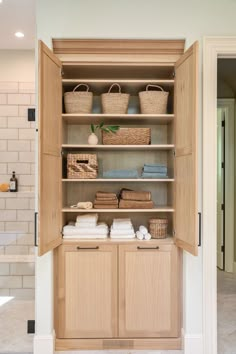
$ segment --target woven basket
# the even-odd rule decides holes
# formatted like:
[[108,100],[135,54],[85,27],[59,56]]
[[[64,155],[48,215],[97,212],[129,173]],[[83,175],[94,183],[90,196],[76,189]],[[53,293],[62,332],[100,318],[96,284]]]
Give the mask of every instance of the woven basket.
[[151,143],[151,129],[149,128],[120,128],[116,133],[106,132],[102,131],[102,143],[105,145],[147,145]]
[[[121,93],[121,88],[119,84],[115,83],[113,84],[112,84],[107,93],[102,94],[101,97],[102,109],[103,113],[108,114],[126,114],[128,109],[129,98],[130,96],[129,94]],[[111,91],[113,87],[118,87],[119,91],[118,93],[111,93]]]
[[67,178],[70,179],[92,178],[96,178],[97,176],[98,170],[97,155],[95,154],[68,154],[67,157]]
[[160,218],[158,219],[150,219],[149,222],[149,232],[154,239],[162,239],[167,237],[167,231],[168,223],[168,219]]
[[[92,92],[88,92],[90,87],[86,84],[79,84],[74,88],[72,92],[67,92],[64,94],[65,110],[66,113],[91,113],[92,109],[93,94]],[[76,92],[76,89],[83,86],[83,87],[86,87],[87,91],[82,91]]]
[[[139,92],[140,106],[142,115],[143,114],[165,114],[167,111],[167,104],[169,92],[165,92],[162,87],[161,87],[157,85],[147,85],[146,87],[146,91]],[[157,88],[161,90],[162,91],[149,91],[149,87]]]

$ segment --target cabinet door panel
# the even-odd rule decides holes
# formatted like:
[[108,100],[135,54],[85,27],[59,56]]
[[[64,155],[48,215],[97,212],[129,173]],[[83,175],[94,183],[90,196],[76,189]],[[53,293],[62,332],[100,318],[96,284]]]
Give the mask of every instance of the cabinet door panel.
[[38,230],[39,246],[39,256],[58,246],[61,242],[61,230],[62,226],[61,217],[61,175],[62,171],[61,166],[61,105],[62,92],[61,79],[61,64],[57,57],[41,42],[39,42],[39,96],[38,113],[39,119],[38,123],[39,133],[39,220]]
[[117,334],[117,248],[113,246],[99,246],[99,249],[85,249],[77,250],[76,247],[68,247],[59,254],[59,315],[58,338],[102,338],[115,337]]
[[135,246],[119,246],[119,337],[178,337],[179,333],[179,272],[178,251],[176,247],[171,245],[164,245],[157,249],[139,249]]
[[197,122],[198,114],[197,110],[198,102],[198,43],[196,43],[176,62],[175,73],[175,144],[176,148],[175,161],[175,210],[174,223],[176,242],[178,246],[191,253],[197,256],[198,248],[198,224],[197,220],[198,216],[197,191],[197,165],[198,161],[197,154]]

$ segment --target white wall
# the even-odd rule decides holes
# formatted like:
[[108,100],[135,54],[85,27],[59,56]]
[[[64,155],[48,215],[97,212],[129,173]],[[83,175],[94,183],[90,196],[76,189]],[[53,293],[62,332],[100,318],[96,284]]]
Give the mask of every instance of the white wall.
[[[64,1],[50,0],[37,0],[37,38],[42,40],[51,47],[51,38],[142,38],[151,39],[174,38],[185,38],[187,46],[196,40],[202,41],[203,35],[235,35],[236,30],[235,25],[236,1],[232,0],[181,0],[177,1],[171,0],[118,0],[70,0]],[[200,256],[195,258],[186,254],[184,256],[184,299],[185,303],[184,326],[187,333],[198,334],[202,332],[202,259],[200,251]],[[200,176],[199,209],[201,211],[201,182],[202,160],[201,105],[200,101],[199,137],[199,160]],[[43,303],[38,306],[38,311],[43,307]],[[201,64],[200,66],[200,88],[201,86]],[[40,286],[47,286],[46,282]],[[201,88],[200,90],[200,99],[201,101]],[[50,269],[50,263],[47,268]]]
[[0,50],[0,82],[35,82],[35,55],[34,50]]

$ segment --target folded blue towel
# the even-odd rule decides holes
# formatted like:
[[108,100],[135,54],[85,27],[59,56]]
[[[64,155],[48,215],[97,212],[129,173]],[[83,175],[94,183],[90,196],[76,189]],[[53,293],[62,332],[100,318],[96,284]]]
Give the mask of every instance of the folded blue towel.
[[150,172],[159,173],[165,173],[166,175],[167,171],[167,167],[163,165],[157,164],[144,164],[143,170],[145,171],[143,172],[148,172],[152,173]]
[[141,177],[144,178],[155,178],[160,179],[162,178],[165,179],[169,177],[165,174],[161,173],[153,173],[143,172]]
[[139,177],[138,172],[139,171],[135,170],[129,169],[131,170],[110,170],[103,172],[103,178],[137,178]]

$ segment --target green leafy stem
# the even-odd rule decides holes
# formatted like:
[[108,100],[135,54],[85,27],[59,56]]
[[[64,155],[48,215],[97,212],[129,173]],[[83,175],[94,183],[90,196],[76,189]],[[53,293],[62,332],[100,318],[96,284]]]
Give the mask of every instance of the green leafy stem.
[[98,125],[91,124],[90,127],[92,133],[95,133],[97,129],[99,129],[106,132],[116,133],[119,130],[120,126],[104,126],[104,122],[102,122]]

